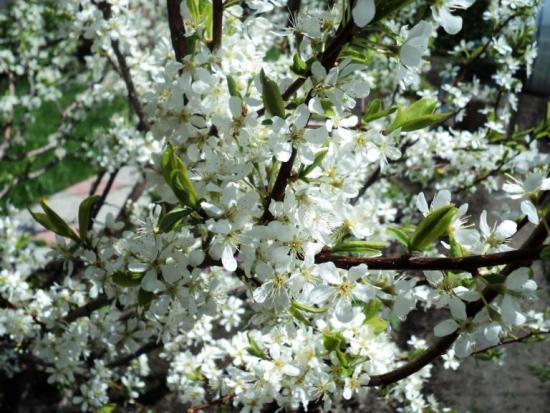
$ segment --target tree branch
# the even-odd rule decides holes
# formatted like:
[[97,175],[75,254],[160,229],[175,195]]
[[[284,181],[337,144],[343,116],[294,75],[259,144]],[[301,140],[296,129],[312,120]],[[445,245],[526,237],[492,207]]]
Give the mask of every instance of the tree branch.
[[185,35],[185,26],[180,11],[180,0],[167,0],[168,20],[172,45],[175,53],[176,61],[182,62],[187,53],[187,43]]
[[381,270],[459,270],[470,271],[480,268],[490,267],[509,264],[528,264],[538,259],[542,250],[546,245],[540,245],[532,248],[482,255],[474,255],[462,257],[411,257],[407,256],[391,257],[354,257],[336,256],[327,252],[322,252],[316,255],[315,260],[316,263],[332,262],[339,268],[347,269],[362,264],[366,264],[370,269]]
[[[262,215],[261,222],[266,223],[274,218],[268,209],[272,200],[281,201],[284,197],[285,190],[292,172],[293,165],[297,152],[293,146],[291,156],[288,161],[282,163],[280,168],[272,191],[265,200],[264,207],[264,214]],[[351,20],[339,31],[333,40],[327,47],[320,61],[327,71],[333,67],[342,49],[352,38],[355,26]],[[282,95],[283,100],[288,100],[302,85],[307,77],[311,75],[310,71],[305,77],[296,79],[287,89]],[[261,109],[257,112],[259,116],[263,115],[265,109]],[[309,94],[304,103],[306,103],[312,98]]]
[[223,4],[223,0],[213,0],[213,37],[212,41],[210,45],[210,50],[213,51],[220,48],[222,44],[223,20],[223,11],[224,9]]
[[[384,374],[375,376],[371,376],[368,386],[378,386],[392,384],[413,374],[432,362],[441,355],[445,354],[458,337],[459,333],[458,330],[449,335],[441,338],[440,338],[416,359],[394,370]],[[527,240],[522,245],[520,250],[530,250],[540,247],[541,245],[548,236],[544,222],[541,222],[535,229]],[[485,302],[489,303],[497,297],[498,293],[496,289],[485,288],[482,294],[484,299],[467,305],[467,314],[468,318],[472,318],[485,307]],[[508,275],[521,266],[521,263],[511,263],[504,268],[501,272],[502,275]],[[550,222],[550,212],[544,219],[547,223]]]

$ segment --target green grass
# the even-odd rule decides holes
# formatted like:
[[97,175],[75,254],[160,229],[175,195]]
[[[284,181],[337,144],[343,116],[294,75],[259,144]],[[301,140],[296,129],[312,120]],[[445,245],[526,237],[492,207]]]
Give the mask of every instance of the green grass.
[[[126,99],[120,96],[111,101],[105,101],[87,113],[84,119],[73,128],[71,135],[76,139],[68,141],[65,145],[68,157],[39,177],[33,180],[27,180],[19,184],[8,193],[0,202],[0,209],[10,204],[18,208],[28,207],[41,198],[58,192],[71,185],[87,178],[97,173],[96,167],[80,159],[71,158],[70,153],[81,155],[82,150],[79,143],[89,139],[97,129],[107,126],[112,115],[117,112],[128,112]],[[47,144],[49,136],[59,128],[61,121],[61,112],[54,102],[45,102],[34,113],[34,122],[27,126],[23,141],[10,149],[9,154],[21,154]],[[0,191],[12,177],[24,174],[26,170],[36,171],[51,162],[55,157],[52,151],[31,160],[11,161],[5,160],[0,162]],[[64,109],[74,101],[79,89],[73,87],[68,89],[58,104]],[[16,111],[16,125],[23,121],[23,113]]]

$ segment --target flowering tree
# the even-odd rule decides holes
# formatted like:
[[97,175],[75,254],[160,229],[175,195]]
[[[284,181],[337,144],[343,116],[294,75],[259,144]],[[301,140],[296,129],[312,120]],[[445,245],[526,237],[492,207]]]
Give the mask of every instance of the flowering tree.
[[[454,368],[464,358],[508,343],[543,337],[550,327],[547,317],[532,306],[537,286],[529,266],[549,255],[548,157],[538,152],[538,140],[548,137],[550,118],[528,129],[516,128],[517,98],[537,52],[533,44],[538,0],[390,0],[298,1],[265,0],[65,1],[38,0],[9,3],[0,19],[3,35],[0,74],[6,92],[0,101],[3,136],[0,157],[22,159],[55,152],[53,163],[72,155],[114,178],[122,166],[133,165],[144,173],[119,216],[102,225],[94,220],[110,189],[90,196],[78,207],[78,228],[71,227],[43,201],[32,213],[35,220],[59,237],[45,258],[36,257],[37,243],[19,230],[14,208],[8,208],[1,222],[0,327],[1,374],[7,387],[23,374],[31,374],[26,391],[33,392],[46,381],[58,391],[56,410],[78,406],[82,411],[145,410],[171,392],[192,412],[226,406],[247,412],[279,409],[338,409],[381,387],[387,399],[404,411],[440,411],[437,401],[421,391],[433,361],[442,356]],[[63,114],[59,130],[30,155],[16,150],[36,108],[46,101],[58,103]],[[76,122],[103,102],[127,96],[128,107],[113,112],[110,127],[96,131],[70,151],[62,149]],[[446,314],[427,341],[412,337],[409,348],[399,348],[392,333],[410,312],[435,308]],[[465,202],[480,187],[511,198],[471,218]],[[477,6],[479,33],[461,32],[463,10]],[[30,168],[22,175],[8,177],[2,198],[21,180],[34,179]],[[62,103],[68,84],[77,88],[75,100],[67,107]],[[473,106],[482,117],[480,123],[467,124]],[[523,243],[513,241],[518,231],[525,232]]]

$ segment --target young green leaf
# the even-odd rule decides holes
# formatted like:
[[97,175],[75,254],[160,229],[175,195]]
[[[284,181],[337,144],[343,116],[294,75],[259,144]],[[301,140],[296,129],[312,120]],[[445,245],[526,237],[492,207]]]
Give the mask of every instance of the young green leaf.
[[342,346],[344,340],[341,334],[337,333],[331,334],[327,333],[323,333],[323,344],[326,350],[329,351],[334,351]]
[[398,106],[396,115],[392,124],[385,131],[386,135],[398,129],[404,132],[408,132],[424,128],[441,122],[450,116],[453,113],[434,113],[437,103],[437,99],[427,98],[422,98],[406,108]]
[[311,322],[297,309],[293,307],[290,307],[289,310],[288,310],[291,315],[297,320],[308,326],[311,326]]
[[40,201],[41,206],[47,218],[46,220],[41,214],[35,214],[31,213],[36,220],[42,225],[49,230],[61,236],[66,237],[72,239],[77,242],[81,241],[80,240],[76,233],[72,229],[68,224],[43,201]]
[[375,99],[370,102],[362,119],[362,123],[368,123],[375,120],[386,116],[396,111],[396,107],[391,107],[387,109],[383,109],[382,103],[380,99]]
[[144,275],[144,273],[139,272],[139,273],[126,270],[122,270],[112,273],[112,281],[116,284],[123,287],[135,287],[139,286]]
[[168,232],[174,229],[183,219],[183,218],[187,216],[193,212],[193,210],[185,208],[177,208],[172,210],[166,214],[160,219],[159,226],[159,232],[164,233]]
[[306,77],[308,74],[308,65],[301,57],[298,51],[294,55],[293,59],[293,63],[291,67],[291,70],[297,75],[301,77]]
[[338,254],[339,253],[354,253],[373,254],[378,255],[382,249],[384,249],[387,245],[386,243],[373,241],[346,240],[339,243],[331,249],[331,252]]
[[321,163],[328,151],[328,149],[323,149],[316,153],[313,163],[305,167],[302,167],[299,172],[299,179],[301,179],[305,181],[307,181],[307,175],[320,165]]
[[260,73],[260,78],[262,85],[262,95],[264,106],[268,114],[272,116],[277,116],[281,118],[285,118],[285,111],[284,102],[281,95],[280,91],[276,82],[268,78],[263,69],[262,69]]
[[306,305],[293,300],[291,304],[292,308],[298,309],[298,310],[306,312],[320,314],[325,312],[329,309],[325,307],[323,307],[319,308]]
[[410,249],[410,241],[409,237],[406,232],[405,233],[402,229],[395,227],[389,227],[388,229],[387,227],[387,232],[394,236],[396,240],[408,249]]
[[98,195],[94,195],[89,197],[82,201],[79,207],[78,215],[79,225],[79,232],[81,240],[84,242],[88,240],[88,229],[90,222],[90,216],[91,208],[100,201],[101,197]]
[[141,307],[148,308],[154,298],[154,293],[141,289],[138,292],[138,305]]
[[426,249],[436,240],[447,232],[453,218],[457,214],[457,209],[453,204],[449,204],[431,212],[425,217],[417,227],[415,233],[412,235],[410,243],[410,249],[413,251],[421,251]]
[[238,97],[242,99],[242,97],[238,89],[237,83],[233,77],[227,74],[226,78],[227,80],[228,90],[231,96]]
[[199,197],[190,178],[186,167],[184,163],[175,152],[173,147],[169,145],[164,152],[161,159],[161,171],[166,181],[174,192],[176,196],[184,205],[196,210],[199,203]]
[[247,336],[249,344],[247,348],[247,352],[252,355],[262,359],[268,359],[267,355],[263,352],[257,343],[252,337],[249,333]]

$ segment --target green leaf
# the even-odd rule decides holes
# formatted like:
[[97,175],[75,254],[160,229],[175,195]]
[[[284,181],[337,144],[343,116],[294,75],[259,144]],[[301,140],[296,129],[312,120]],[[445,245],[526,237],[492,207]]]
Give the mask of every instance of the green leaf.
[[493,285],[497,285],[504,284],[506,280],[506,276],[505,276],[501,274],[487,274],[489,275],[484,275],[483,277],[489,284]]
[[550,246],[546,246],[548,247],[543,248],[540,254],[540,258],[545,261],[550,261]]
[[367,320],[366,320],[365,324],[369,325],[373,330],[374,334],[377,335],[387,330],[388,325],[387,321],[381,318],[377,317],[373,317]]
[[325,312],[329,309],[325,307],[323,307],[319,308],[305,305],[294,300],[293,300],[291,304],[292,308],[298,309],[298,310],[311,313],[320,314]]
[[113,273],[112,276],[112,281],[116,284],[123,287],[135,287],[139,286],[144,275],[144,273],[133,272],[126,270],[121,270]]
[[188,171],[184,163],[175,152],[173,146],[169,144],[163,153],[161,160],[161,171],[167,183],[174,192],[176,196],[184,205],[189,207],[195,211],[198,207],[199,203],[199,198],[194,186],[189,177]]
[[29,212],[35,221],[37,222],[45,228],[50,231],[55,232],[53,224],[50,221],[47,215],[43,213],[37,212],[33,212],[32,210],[28,209]]
[[378,255],[383,248],[387,247],[387,244],[383,242],[370,241],[352,240],[345,240],[332,247],[330,251],[336,254],[341,253],[353,253],[374,254]]
[[363,306],[363,312],[365,316],[365,321],[367,321],[375,317],[379,314],[383,304],[381,300],[377,298],[375,298],[370,300],[367,304]]
[[387,232],[394,236],[396,240],[408,249],[409,249],[410,245],[410,241],[409,237],[402,229],[395,227],[389,227],[388,229],[387,227]]
[[45,214],[46,218],[45,219],[43,214],[35,214],[31,212],[31,215],[42,225],[49,230],[63,237],[70,238],[77,242],[81,242],[79,238],[69,225],[47,205],[44,201],[40,201],[41,206]]
[[421,222],[417,227],[415,233],[412,235],[410,243],[410,249],[414,251],[421,251],[426,249],[436,240],[447,232],[454,216],[456,215],[457,211],[456,207],[452,204],[442,207],[429,213]]
[[263,60],[269,62],[274,62],[280,59],[281,53],[278,47],[277,46],[273,46],[267,50],[265,55],[264,56]]
[[404,132],[408,132],[424,128],[441,122],[450,116],[453,113],[442,113],[438,114],[434,113],[437,103],[437,99],[427,98],[422,98],[406,108],[404,108],[398,105],[397,109],[397,113],[392,124],[386,129],[385,133],[388,134],[398,129]]
[[227,74],[226,78],[227,80],[228,90],[231,96],[242,98],[240,92],[239,92],[237,84],[233,77]]
[[293,307],[290,307],[288,311],[293,317],[304,324],[308,326],[311,326],[311,323],[308,318],[303,315],[299,310]]
[[344,342],[343,337],[338,333],[331,334],[329,333],[323,333],[323,344],[326,350],[330,352],[335,350],[341,347],[343,342]]
[[272,80],[267,77],[263,69],[262,69],[260,73],[260,78],[262,85],[262,95],[264,106],[268,114],[272,116],[277,116],[281,118],[285,118],[285,111],[284,102],[277,84]]
[[177,208],[172,210],[166,214],[160,219],[159,226],[159,232],[164,233],[168,232],[176,228],[179,223],[183,220],[183,218],[187,216],[193,212],[193,210],[185,208]]
[[338,348],[335,349],[335,350],[337,358],[339,362],[343,369],[349,369],[350,365],[349,361],[346,354]]
[[362,118],[362,122],[366,124],[377,119],[384,117],[396,111],[396,107],[391,107],[387,109],[383,109],[382,103],[380,99],[375,99],[370,102],[363,117]]
[[291,67],[291,70],[297,75],[301,77],[305,77],[309,74],[308,65],[301,57],[299,52],[295,52],[293,59],[293,63]]
[[196,20],[198,20],[200,16],[200,0],[187,0],[187,6],[190,13],[192,17]]
[[305,181],[307,181],[307,175],[320,165],[321,163],[328,151],[328,149],[323,149],[316,153],[313,163],[305,167],[302,167],[299,172],[299,179],[301,179]]
[[111,404],[107,404],[100,407],[95,410],[95,413],[113,413],[116,411],[117,407],[117,405],[113,403],[109,403]]
[[252,355],[259,358],[267,360],[268,359],[267,355],[263,352],[257,343],[252,337],[250,334],[247,335],[248,339],[249,345],[247,348],[247,352]]
[[154,298],[154,293],[141,289],[138,292],[138,305],[142,307],[148,308]]
[[79,231],[80,237],[84,242],[88,240],[88,228],[90,220],[90,213],[91,209],[94,205],[100,201],[101,197],[98,195],[94,195],[89,197],[82,201],[79,207],[78,217],[79,223]]

